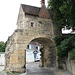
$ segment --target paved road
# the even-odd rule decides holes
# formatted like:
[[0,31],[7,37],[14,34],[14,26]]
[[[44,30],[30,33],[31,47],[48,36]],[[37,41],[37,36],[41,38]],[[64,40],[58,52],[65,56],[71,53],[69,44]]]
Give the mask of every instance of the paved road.
[[4,66],[0,66],[0,71],[3,71],[4,70]]
[[69,72],[65,71],[57,70],[46,68],[39,67],[39,62],[34,62],[36,63],[29,63],[25,66],[27,66],[27,74],[25,75],[71,75]]
[[[13,74],[9,74],[12,75],[71,75],[68,71],[58,70],[57,70],[46,68],[39,67],[39,62],[35,62],[33,63],[29,63],[26,65],[27,69],[27,72],[26,73],[18,74],[20,73],[16,74],[17,73]],[[1,71],[5,68],[1,66],[0,67],[0,75],[7,75],[5,71]]]
[[27,75],[55,75],[54,72],[48,69],[47,69],[40,67],[39,68],[39,63],[37,62],[33,63],[31,63],[27,64],[27,68],[28,72],[27,70]]
[[0,66],[0,75],[6,75],[6,73],[7,72],[3,71],[4,70],[4,66]]

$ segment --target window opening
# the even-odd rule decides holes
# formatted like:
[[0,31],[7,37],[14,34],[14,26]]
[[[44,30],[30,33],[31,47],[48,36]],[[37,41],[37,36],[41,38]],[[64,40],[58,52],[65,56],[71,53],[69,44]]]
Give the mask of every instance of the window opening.
[[31,27],[33,27],[34,23],[32,21],[31,23]]

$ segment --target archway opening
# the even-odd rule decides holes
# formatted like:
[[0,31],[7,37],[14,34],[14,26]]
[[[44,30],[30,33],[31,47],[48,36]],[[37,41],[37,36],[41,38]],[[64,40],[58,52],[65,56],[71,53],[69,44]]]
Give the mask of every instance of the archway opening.
[[26,54],[26,63],[31,62],[35,62],[40,61],[40,45],[36,42],[31,42],[27,45]]
[[[47,38],[36,38],[32,40],[31,40],[29,44],[27,45],[26,54],[26,64],[34,62],[35,63],[39,62],[39,66],[42,67],[56,67],[56,53],[55,46],[52,40],[51,40]],[[26,66],[27,68],[27,65]]]

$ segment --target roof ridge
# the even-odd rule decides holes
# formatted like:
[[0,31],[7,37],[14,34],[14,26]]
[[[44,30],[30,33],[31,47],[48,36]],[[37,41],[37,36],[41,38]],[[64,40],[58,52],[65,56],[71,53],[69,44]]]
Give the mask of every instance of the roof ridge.
[[[47,15],[46,17],[41,17],[44,18],[45,18],[49,16],[49,18],[52,18],[53,16],[54,15],[50,12],[48,10],[44,4],[42,7],[38,7],[30,5],[25,4],[21,4],[21,6],[24,13],[25,11],[25,14],[36,16],[40,16],[39,15],[43,7],[45,6],[46,11]],[[43,14],[44,14],[44,13],[43,12]]]
[[42,7],[38,7],[30,5],[24,4],[20,4],[22,5],[32,7],[41,9],[40,8]]
[[38,14],[40,10],[40,8],[38,7],[28,5],[22,4],[21,5],[21,6],[24,12],[28,14],[38,16]]

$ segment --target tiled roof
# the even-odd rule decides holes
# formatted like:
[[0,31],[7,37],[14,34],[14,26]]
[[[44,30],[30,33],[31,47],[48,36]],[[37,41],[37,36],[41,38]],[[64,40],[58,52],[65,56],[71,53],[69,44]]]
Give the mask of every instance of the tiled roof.
[[34,15],[38,16],[40,9],[41,8],[37,7],[27,5],[21,4],[24,12],[28,14]]
[[[39,13],[41,8],[33,6],[21,4],[23,11],[24,12],[27,14],[38,16],[39,16]],[[52,18],[54,14],[51,10],[47,10],[51,18]]]

